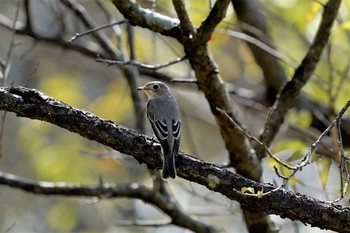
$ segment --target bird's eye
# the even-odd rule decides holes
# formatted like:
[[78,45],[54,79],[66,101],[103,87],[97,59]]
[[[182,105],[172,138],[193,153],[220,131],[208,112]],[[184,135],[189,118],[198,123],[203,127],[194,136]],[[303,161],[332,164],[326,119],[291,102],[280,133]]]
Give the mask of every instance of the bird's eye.
[[159,89],[159,85],[158,84],[154,84],[153,87],[154,90],[158,90]]

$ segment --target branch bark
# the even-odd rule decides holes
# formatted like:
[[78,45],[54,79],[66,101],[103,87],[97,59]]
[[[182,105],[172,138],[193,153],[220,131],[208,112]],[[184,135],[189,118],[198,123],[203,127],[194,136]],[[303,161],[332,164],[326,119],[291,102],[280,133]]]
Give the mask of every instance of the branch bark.
[[[342,232],[350,232],[350,208],[332,204],[300,194],[281,189],[261,198],[254,197],[243,194],[239,191],[243,187],[249,187],[266,192],[273,189],[272,185],[257,182],[212,164],[204,162],[180,152],[176,161],[177,172],[179,176],[189,181],[200,184],[213,191],[220,193],[230,199],[238,201],[241,205],[252,211],[260,211],[269,214],[276,214],[294,220],[298,220],[316,227]],[[114,123],[110,121],[99,118],[91,113],[74,108],[62,102],[53,99],[36,90],[22,87],[14,87],[10,88],[2,87],[0,91],[0,110],[14,112],[18,116],[41,120],[54,124],[91,140],[97,141],[118,151],[132,156],[141,163],[145,163],[149,168],[161,169],[160,147],[156,140]],[[86,196],[86,188],[72,187],[72,195]],[[63,191],[51,191],[50,195],[63,195]],[[1,177],[0,184],[11,185]],[[14,185],[10,186],[29,191],[25,188]],[[94,192],[90,190],[89,196],[94,196]],[[97,197],[101,197],[101,193],[95,193]],[[39,190],[46,187],[38,186]],[[106,193],[111,192],[107,188]]]
[[[177,27],[178,33],[172,36],[178,40],[183,46],[186,55],[196,75],[198,87],[204,93],[210,107],[211,111],[215,117],[227,149],[229,153],[230,166],[234,167],[237,173],[257,181],[261,181],[262,171],[261,165],[256,155],[240,131],[233,127],[228,119],[217,111],[217,107],[223,110],[236,122],[240,122],[237,116],[234,104],[229,97],[225,84],[221,78],[218,68],[208,49],[207,44],[215,28],[222,20],[225,16],[231,0],[216,1],[208,16],[197,30],[193,30],[193,27],[185,9],[183,1],[179,0],[174,0],[173,3],[181,23]],[[248,229],[252,232],[253,229],[259,228],[260,232],[270,232],[269,220],[264,213],[253,212],[243,209]],[[152,30],[153,25],[140,23],[147,19],[141,14],[130,14],[129,9],[136,6],[127,0],[120,1],[112,1],[118,9],[132,24]]]
[[[256,62],[261,68],[263,72],[266,90],[266,100],[262,101],[258,101],[271,106],[275,101],[278,93],[280,89],[287,80],[286,76],[281,65],[276,57],[272,54],[253,43],[247,42],[248,45],[254,57]],[[259,10],[258,2],[253,0],[231,0],[241,28],[242,32],[254,38],[273,48],[271,38],[269,38],[267,25],[264,17]],[[304,95],[300,95],[296,100],[294,107],[298,109],[308,110],[313,116],[311,126],[317,129],[321,132],[325,130],[327,127],[317,114],[316,115],[314,109],[318,109],[321,114],[326,118],[329,116],[329,109],[322,105],[309,99]],[[341,127],[343,138],[350,138],[350,118],[343,118]],[[344,140],[344,146],[350,147],[350,140]],[[263,158],[264,155],[257,154],[258,158]]]
[[164,35],[169,36],[176,38],[179,33],[179,29],[178,27],[179,23],[180,23],[178,19],[172,18],[158,13],[153,11],[141,8],[139,5],[130,3],[130,1],[126,0],[112,0],[113,3],[124,16],[130,21],[131,25],[136,25],[142,27],[148,28],[154,32],[158,32]]
[[[294,104],[302,88],[310,78],[322,54],[324,48],[328,41],[333,23],[336,18],[340,6],[341,0],[329,0],[327,4],[325,5],[322,20],[313,42],[304,58],[302,62],[296,70],[291,80],[287,82],[285,86],[281,90],[278,97],[273,106],[271,113],[268,118],[264,131],[260,136],[260,140],[265,142],[268,147],[273,140],[284,120],[285,115]],[[257,151],[260,157],[264,157],[265,154],[262,148],[257,147]]]
[[10,174],[0,172],[0,184],[19,189],[31,193],[43,195],[56,195],[72,197],[95,197],[101,199],[130,198],[137,198],[160,209],[172,219],[171,223],[191,230],[195,232],[204,233],[212,233],[219,232],[211,226],[205,224],[193,219],[165,197],[159,193],[153,191],[142,185],[136,184],[120,184],[116,185],[102,184],[95,186],[90,186],[66,184],[57,184],[50,182],[37,182]]

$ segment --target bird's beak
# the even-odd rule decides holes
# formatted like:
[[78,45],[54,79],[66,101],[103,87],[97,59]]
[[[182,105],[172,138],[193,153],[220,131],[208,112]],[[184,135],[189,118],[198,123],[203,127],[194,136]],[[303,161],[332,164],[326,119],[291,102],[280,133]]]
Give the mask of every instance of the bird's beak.
[[144,86],[140,87],[137,87],[137,90],[140,90],[144,92],[148,98],[152,98],[152,92],[148,87]]

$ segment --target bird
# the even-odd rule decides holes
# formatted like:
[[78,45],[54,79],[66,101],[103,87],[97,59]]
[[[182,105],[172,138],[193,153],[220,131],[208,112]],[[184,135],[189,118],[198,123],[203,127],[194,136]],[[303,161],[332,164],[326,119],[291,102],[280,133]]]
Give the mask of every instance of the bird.
[[142,90],[148,98],[147,105],[147,117],[149,120],[154,133],[161,145],[163,156],[162,178],[165,179],[171,178],[175,179],[176,175],[175,159],[179,151],[181,131],[181,123],[179,107],[175,98],[172,94],[168,86],[162,82],[158,81],[147,82],[144,86],[136,88]]

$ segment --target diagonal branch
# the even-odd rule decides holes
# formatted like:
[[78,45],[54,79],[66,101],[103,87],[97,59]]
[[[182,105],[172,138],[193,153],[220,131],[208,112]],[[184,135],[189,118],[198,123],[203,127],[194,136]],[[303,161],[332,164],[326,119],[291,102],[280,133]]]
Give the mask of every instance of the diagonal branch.
[[[76,15],[88,29],[88,33],[92,32],[93,37],[97,40],[101,47],[105,52],[109,56],[106,56],[115,60],[124,60],[124,56],[122,52],[115,48],[111,42],[105,34],[98,30],[96,30],[97,27],[93,20],[83,6],[74,0],[61,0],[62,5],[63,4],[73,11]],[[120,67],[128,82],[130,88],[131,96],[133,100],[134,105],[134,109],[136,117],[136,128],[142,131],[146,130],[144,122],[145,120],[144,115],[144,111],[142,105],[143,102],[140,93],[136,89],[139,85],[138,78],[139,74],[137,69],[133,67],[123,66],[118,66]]]
[[198,39],[202,42],[200,43],[205,43],[209,41],[212,34],[217,25],[223,20],[226,15],[226,12],[230,2],[230,0],[222,0],[220,1],[216,1],[207,18],[203,21],[198,30]]
[[[97,27],[97,26],[93,21],[89,14],[85,11],[85,8],[84,8],[74,0],[61,0],[62,5],[63,4],[70,9],[74,11],[74,12],[89,30]],[[92,35],[98,42],[101,45],[102,49],[114,57],[120,57],[120,51],[117,50],[108,39],[102,32],[97,30],[92,33]]]
[[64,183],[57,184],[50,182],[37,182],[10,174],[0,172],[0,184],[19,189],[32,193],[44,195],[56,195],[74,197],[96,197],[100,199],[129,198],[137,198],[160,209],[172,219],[171,223],[191,230],[195,232],[211,233],[218,232],[215,228],[191,218],[176,205],[171,203],[168,199],[159,193],[154,192],[145,186],[134,183],[135,184],[120,184],[116,185],[102,184],[95,186],[90,186],[66,184]]
[[[320,228],[325,228],[340,232],[350,232],[350,208],[332,204],[310,197],[281,189],[271,193],[265,197],[259,198],[254,197],[240,193],[241,187],[250,187],[256,190],[263,190],[267,192],[275,187],[268,184],[259,183],[212,164],[204,162],[187,155],[180,153],[176,161],[177,172],[179,176],[185,179],[202,185],[213,191],[220,193],[230,199],[238,201],[243,206],[256,212],[262,211],[268,214],[275,214],[304,222]],[[36,90],[20,87],[9,88],[3,87],[0,90],[0,110],[3,110],[16,113],[18,116],[45,121],[56,125],[78,134],[84,137],[101,143],[123,153],[131,155],[141,163],[145,163],[147,167],[161,169],[160,147],[154,139],[137,133],[122,126],[117,125],[110,121],[102,119],[88,112],[77,109],[47,96]]]
[[[276,101],[273,106],[268,118],[264,131],[260,137],[260,140],[265,142],[268,147],[273,140],[284,120],[284,116],[293,105],[296,99],[299,95],[302,88],[310,78],[322,54],[324,48],[328,41],[333,23],[336,18],[340,6],[341,0],[329,0],[324,9],[322,20],[317,33],[311,46],[308,52],[300,65],[296,70],[292,78],[282,89]],[[263,157],[264,153],[263,149],[258,149],[259,153],[259,157]]]
[[[216,64],[208,50],[205,38],[210,36],[215,27],[224,17],[230,1],[226,0],[224,1],[217,1],[210,14],[206,20],[202,23],[201,30],[191,38],[186,34],[177,33],[174,37],[178,39],[183,46],[187,57],[196,75],[199,87],[204,93],[210,106],[211,110],[217,121],[227,149],[229,152],[231,165],[235,167],[236,171],[240,174],[255,180],[260,180],[262,172],[261,167],[258,160],[248,144],[245,140],[244,135],[238,130],[231,126],[230,121],[216,110],[217,107],[227,112],[236,122],[240,122],[237,118],[234,106],[228,95],[225,85],[220,75]],[[126,0],[120,1],[113,1],[114,4],[131,24],[148,28],[152,31],[154,26],[142,23],[148,19],[141,13],[137,15],[135,12],[130,12],[127,10],[136,7],[141,11],[147,11],[135,5]],[[208,22],[211,18],[212,22]]]
[[[179,0],[174,0],[173,2],[181,23],[179,33],[174,36],[183,46],[186,55],[196,76],[199,89],[204,93],[210,107],[212,113],[216,119],[219,128],[229,154],[230,166],[234,167],[238,174],[259,181],[261,180],[262,170],[260,162],[251,147],[245,139],[244,135],[236,128],[231,125],[230,121],[217,110],[217,107],[225,111],[236,122],[240,122],[237,115],[234,104],[229,97],[225,84],[220,76],[218,68],[208,49],[207,43],[216,27],[222,20],[225,16],[230,0],[221,0],[216,2],[207,18],[202,23],[198,30],[192,34],[188,35],[188,29],[190,23],[188,15],[185,12],[183,1]],[[249,229],[254,229],[258,224],[260,229],[263,228],[268,229],[263,232],[268,232],[270,228],[265,214],[254,211],[250,211],[243,209],[247,225]],[[143,18],[142,14],[137,15],[138,20],[134,20],[135,15],[122,9],[125,1],[112,1],[116,6],[127,19],[133,24],[153,30],[150,25],[140,24],[139,18]]]
[[136,25],[142,27],[148,28],[155,32],[158,32],[164,35],[169,36],[176,38],[178,34],[178,30],[179,20],[175,18],[172,18],[150,10],[141,8],[139,5],[132,3],[128,0],[112,0],[113,3],[124,16],[128,16],[129,21],[132,25]]
[[194,32],[194,28],[190,18],[185,7],[185,4],[183,0],[174,0],[172,1],[176,12],[180,21],[180,26],[183,31],[183,33],[187,34],[189,36],[193,37]]

